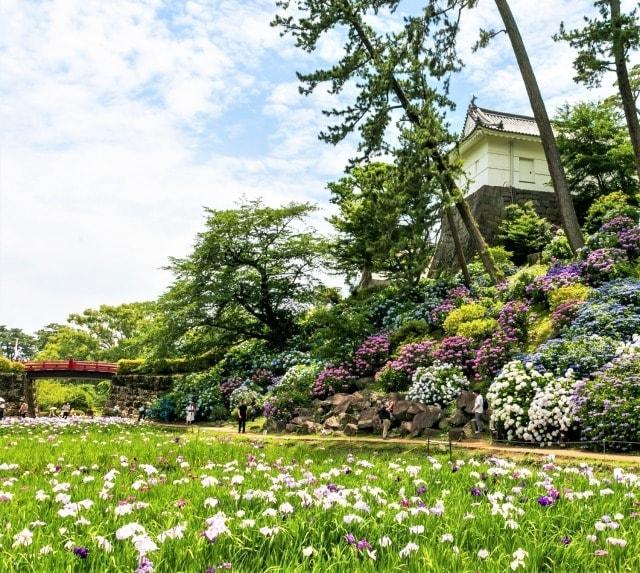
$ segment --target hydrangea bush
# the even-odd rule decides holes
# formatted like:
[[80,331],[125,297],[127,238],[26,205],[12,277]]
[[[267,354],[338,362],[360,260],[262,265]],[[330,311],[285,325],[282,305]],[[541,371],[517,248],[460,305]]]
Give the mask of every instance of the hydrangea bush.
[[637,449],[637,445],[628,442],[640,442],[640,336],[636,335],[631,343],[622,344],[617,350],[616,358],[590,379],[579,382],[575,388],[573,399],[576,415],[582,422],[582,438],[586,441],[601,442],[606,440],[608,447],[619,450]]
[[473,361],[475,357],[475,343],[473,339],[461,336],[453,336],[444,338],[434,353],[434,357],[439,361],[453,364],[459,367],[467,375],[472,376],[473,370]]
[[385,388],[389,392],[406,390],[410,383],[412,377],[418,367],[425,367],[430,365],[434,359],[435,342],[428,340],[419,342],[406,344],[400,348],[395,358],[387,362],[383,368],[376,373],[375,379],[382,384]]
[[407,394],[407,399],[417,401],[429,405],[439,405],[444,406],[455,400],[462,390],[468,388],[468,380],[457,366],[447,363],[436,361],[429,367],[421,367],[417,369],[413,376],[413,383]]
[[549,372],[562,376],[568,369],[572,369],[578,378],[587,377],[612,359],[615,355],[617,343],[613,339],[597,335],[588,335],[580,336],[570,339],[552,339],[540,346],[530,359],[536,368],[543,372]]
[[327,365],[318,375],[311,389],[311,395],[315,398],[324,398],[328,395],[338,392],[348,392],[352,390],[356,377],[348,367],[344,365]]
[[384,363],[389,356],[390,347],[389,334],[385,332],[370,337],[365,340],[355,352],[353,362],[353,369],[354,373],[360,376],[369,376],[374,374]]

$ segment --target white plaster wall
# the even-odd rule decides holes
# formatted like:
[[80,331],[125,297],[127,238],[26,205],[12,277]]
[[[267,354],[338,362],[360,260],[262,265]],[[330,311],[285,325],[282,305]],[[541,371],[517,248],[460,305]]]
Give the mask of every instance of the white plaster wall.
[[463,168],[468,180],[459,180],[458,183],[463,189],[468,183],[469,187],[467,193],[471,193],[484,185],[489,185],[489,169],[488,142],[485,137],[476,142],[462,153],[461,157],[463,161]]

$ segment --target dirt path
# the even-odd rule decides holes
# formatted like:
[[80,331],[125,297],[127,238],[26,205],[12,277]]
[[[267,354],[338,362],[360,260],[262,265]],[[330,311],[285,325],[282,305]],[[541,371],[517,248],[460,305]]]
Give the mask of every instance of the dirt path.
[[[587,460],[608,463],[634,464],[640,468],[640,455],[593,452],[567,448],[536,448],[494,444],[483,438],[458,442],[452,442],[452,450],[461,449],[472,451],[478,451],[488,454],[492,453],[521,458],[539,458],[552,455],[559,459]],[[190,431],[197,433],[214,434],[233,436],[248,439],[261,439],[283,441],[312,442],[342,442],[353,443],[356,447],[358,443],[422,447],[427,448],[427,443],[426,439],[391,438],[384,440],[378,437],[370,436],[349,437],[345,436],[329,436],[286,434],[269,434],[249,431],[240,437],[234,428],[229,426],[216,427],[194,425]],[[435,451],[449,449],[449,441],[440,439],[430,439],[428,445]],[[165,427],[175,429],[186,429],[184,425],[168,424],[159,424]]]

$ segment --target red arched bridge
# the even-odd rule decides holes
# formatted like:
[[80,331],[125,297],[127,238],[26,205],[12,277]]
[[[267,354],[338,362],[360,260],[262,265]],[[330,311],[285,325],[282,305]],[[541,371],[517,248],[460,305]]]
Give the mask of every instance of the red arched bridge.
[[32,379],[39,378],[59,378],[100,379],[111,379],[116,375],[118,367],[117,364],[91,361],[78,361],[71,359],[60,361],[31,361],[23,363],[27,376]]

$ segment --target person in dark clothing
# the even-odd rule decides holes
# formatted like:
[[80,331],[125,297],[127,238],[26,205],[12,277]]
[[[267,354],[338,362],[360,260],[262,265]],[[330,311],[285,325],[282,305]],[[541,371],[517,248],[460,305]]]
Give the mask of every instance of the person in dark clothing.
[[239,422],[238,429],[238,433],[246,433],[246,426],[247,414],[248,408],[246,404],[240,404],[238,407],[238,418]]
[[382,438],[385,439],[388,437],[388,432],[391,426],[393,406],[393,402],[387,400],[378,411],[378,415],[381,420],[382,424]]

